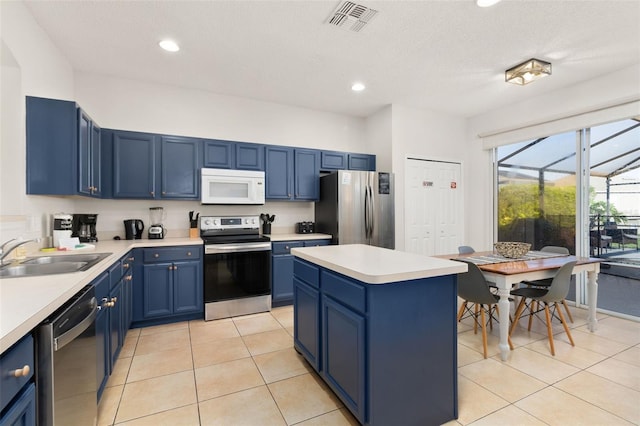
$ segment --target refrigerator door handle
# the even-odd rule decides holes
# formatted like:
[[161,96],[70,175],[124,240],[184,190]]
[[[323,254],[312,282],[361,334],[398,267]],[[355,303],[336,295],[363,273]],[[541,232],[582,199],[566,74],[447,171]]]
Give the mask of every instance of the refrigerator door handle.
[[364,202],[364,221],[365,233],[365,237],[368,241],[369,237],[369,193],[368,189],[369,187],[367,184],[364,188],[365,195]]
[[374,205],[375,203],[374,198],[374,194],[372,186],[369,186],[370,197],[369,198],[370,206],[369,210],[370,212],[369,227],[370,229],[369,234],[370,234],[368,238],[373,239],[374,234],[375,222]]

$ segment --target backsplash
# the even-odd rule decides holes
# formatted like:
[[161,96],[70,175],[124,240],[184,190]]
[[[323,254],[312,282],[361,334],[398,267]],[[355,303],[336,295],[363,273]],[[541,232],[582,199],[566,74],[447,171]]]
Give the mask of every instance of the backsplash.
[[201,216],[208,216],[259,215],[264,212],[276,216],[272,229],[272,233],[291,233],[295,231],[296,222],[314,220],[314,202],[267,201],[264,205],[253,206],[237,205],[203,205],[196,201],[182,201],[164,200],[160,201],[142,200],[108,200],[76,199],[74,205],[74,211],[68,213],[98,213],[97,230],[99,239],[111,239],[117,235],[124,239],[124,229],[123,220],[130,219],[141,219],[145,224],[144,238],[148,237],[146,231],[150,224],[149,207],[163,207],[166,215],[164,225],[168,232],[166,237],[188,237],[189,221],[189,211],[199,212]]

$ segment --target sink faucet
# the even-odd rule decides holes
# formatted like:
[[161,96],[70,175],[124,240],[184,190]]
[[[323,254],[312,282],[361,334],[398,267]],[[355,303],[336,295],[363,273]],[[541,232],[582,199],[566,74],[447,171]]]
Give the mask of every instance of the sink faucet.
[[32,242],[40,242],[42,238],[37,238],[26,240],[19,240],[8,248],[4,248],[17,239],[13,238],[3,243],[0,247],[0,266],[5,264],[4,258],[15,249],[20,246],[27,243]]

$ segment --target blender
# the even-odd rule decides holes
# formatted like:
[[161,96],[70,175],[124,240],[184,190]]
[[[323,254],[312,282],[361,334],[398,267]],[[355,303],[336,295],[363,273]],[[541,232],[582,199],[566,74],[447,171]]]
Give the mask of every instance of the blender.
[[150,220],[151,224],[148,230],[148,239],[163,239],[166,232],[164,227],[162,223],[165,218],[164,213],[164,209],[161,207],[150,207]]

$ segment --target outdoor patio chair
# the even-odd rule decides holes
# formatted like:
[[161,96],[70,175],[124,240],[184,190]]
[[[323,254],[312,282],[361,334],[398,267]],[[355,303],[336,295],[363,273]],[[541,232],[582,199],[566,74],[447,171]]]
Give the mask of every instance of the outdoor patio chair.
[[623,232],[622,235],[622,246],[623,250],[624,250],[626,242],[629,241],[627,242],[635,243],[636,248],[636,252],[639,248],[639,241],[640,235],[632,234],[628,234]]

